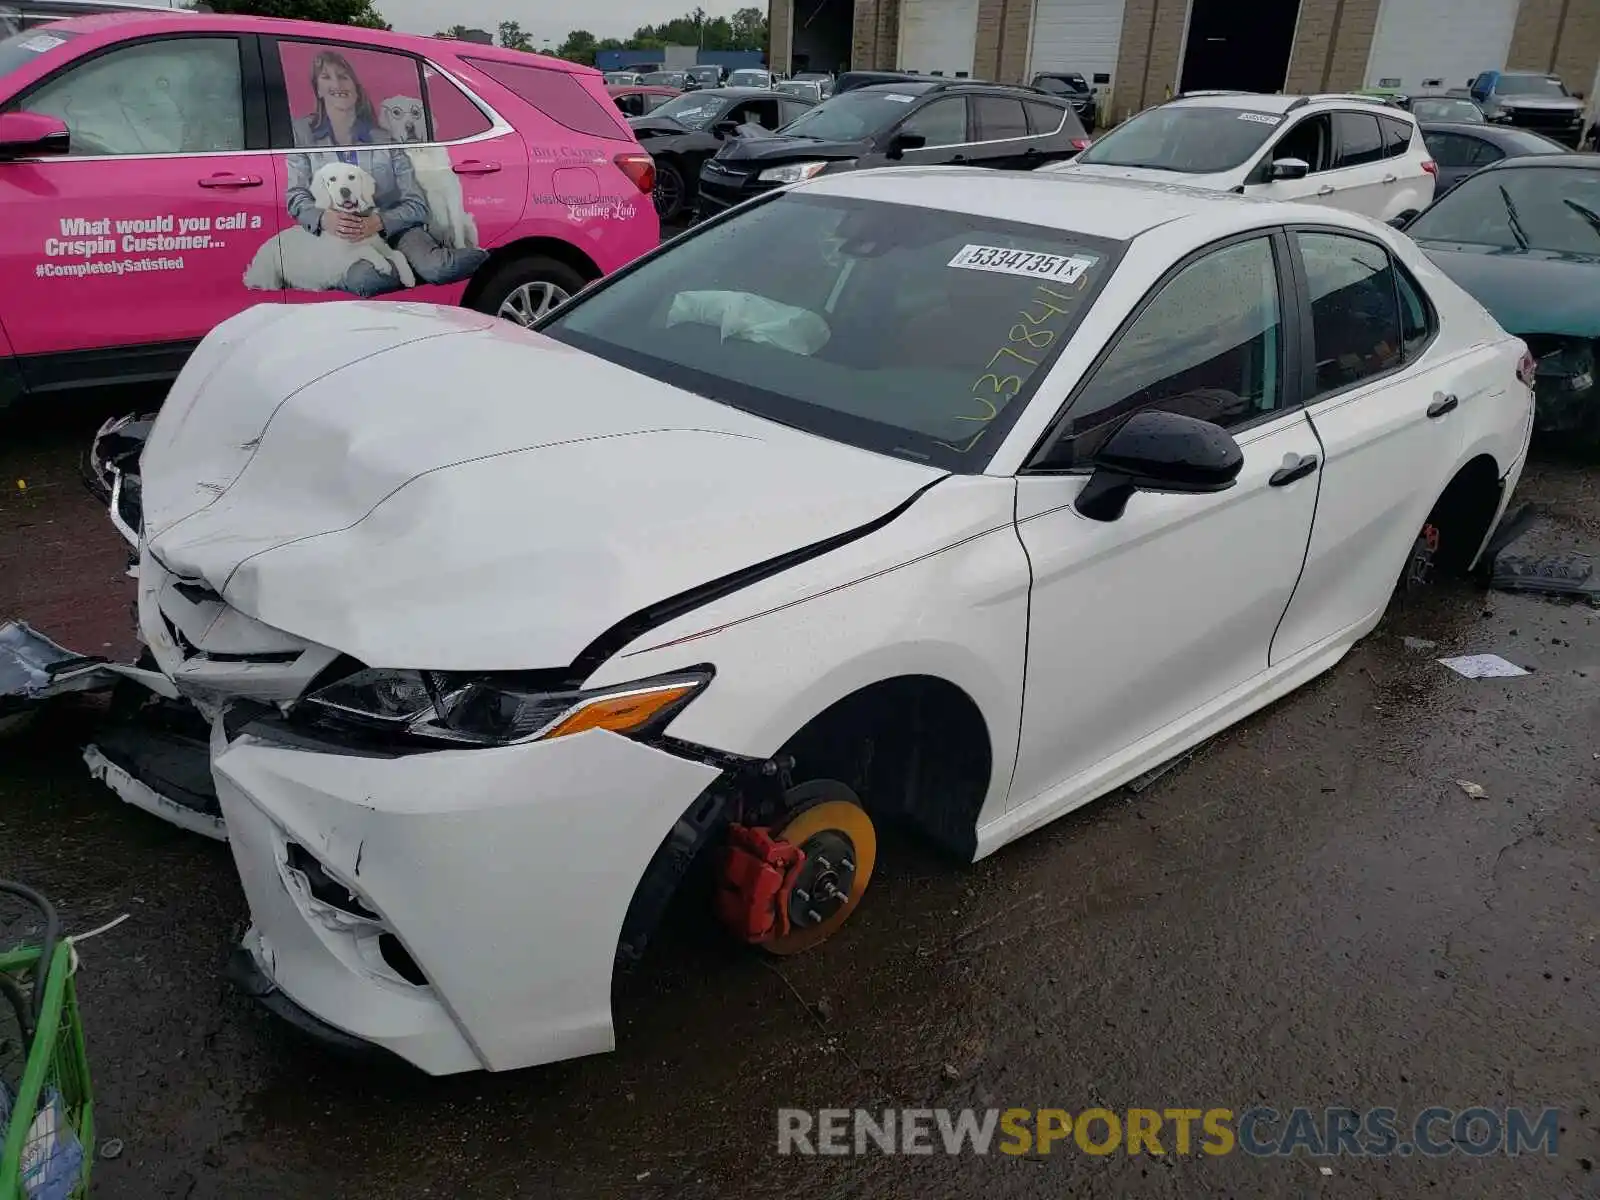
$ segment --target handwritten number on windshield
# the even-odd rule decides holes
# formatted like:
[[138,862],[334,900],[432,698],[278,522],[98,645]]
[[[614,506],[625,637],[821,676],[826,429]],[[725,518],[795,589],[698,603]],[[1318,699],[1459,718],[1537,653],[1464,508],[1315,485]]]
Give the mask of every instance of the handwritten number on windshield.
[[[962,453],[971,450],[987,430],[1002,407],[1017,395],[1032,372],[1000,375],[995,366],[1004,356],[1033,368],[1039,365],[1039,359],[1027,357],[1011,347],[1013,343],[1035,351],[1046,351],[1065,330],[1049,327],[1049,323],[1073,316],[1073,309],[1061,305],[1071,305],[1075,298],[1040,283],[1027,308],[1019,312],[1020,322],[1009,327],[1006,345],[1002,345],[986,364],[987,370],[971,385],[971,398],[978,407],[976,412],[960,415],[957,419],[976,423],[978,428],[970,438],[961,443],[939,442],[944,447]],[[1080,290],[1088,284],[1085,276],[1077,285]]]

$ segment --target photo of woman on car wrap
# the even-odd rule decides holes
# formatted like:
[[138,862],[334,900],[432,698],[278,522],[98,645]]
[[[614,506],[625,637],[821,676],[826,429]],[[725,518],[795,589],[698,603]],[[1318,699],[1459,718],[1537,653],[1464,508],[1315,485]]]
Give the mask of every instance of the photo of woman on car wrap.
[[286,206],[294,225],[264,244],[244,276],[247,288],[340,291],[367,298],[422,284],[450,284],[468,279],[489,256],[476,243],[476,229],[463,207],[460,183],[441,148],[407,149],[406,142],[427,139],[426,117],[420,99],[399,95],[385,101],[381,115],[345,53],[321,48],[311,60],[309,75],[315,110],[293,119],[293,138],[298,151],[287,155]]

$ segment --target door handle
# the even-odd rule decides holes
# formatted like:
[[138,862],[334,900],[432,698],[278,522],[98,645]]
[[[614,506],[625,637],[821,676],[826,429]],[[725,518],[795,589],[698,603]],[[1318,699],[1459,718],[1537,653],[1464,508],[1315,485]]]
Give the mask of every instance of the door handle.
[[1382,182],[1386,184],[1392,184],[1398,181],[1398,177],[1393,174],[1388,174],[1383,177]]
[[454,173],[464,175],[480,175],[498,172],[502,168],[498,161],[466,160],[451,166]]
[[206,188],[245,188],[261,186],[263,182],[262,177],[254,175],[241,175],[229,173],[220,173],[198,179],[199,186]]
[[1430,418],[1438,418],[1456,409],[1459,402],[1458,397],[1454,394],[1435,393],[1434,399],[1426,411],[1426,415]]
[[1269,485],[1275,487],[1285,486],[1309,475],[1317,469],[1319,461],[1315,455],[1303,455],[1296,463],[1280,468],[1269,477]]
[[953,164],[965,163],[967,160],[966,156],[962,155],[955,155],[950,159],[950,163]]
[[1328,196],[1334,194],[1336,189],[1331,185],[1325,184],[1315,193],[1318,196]]

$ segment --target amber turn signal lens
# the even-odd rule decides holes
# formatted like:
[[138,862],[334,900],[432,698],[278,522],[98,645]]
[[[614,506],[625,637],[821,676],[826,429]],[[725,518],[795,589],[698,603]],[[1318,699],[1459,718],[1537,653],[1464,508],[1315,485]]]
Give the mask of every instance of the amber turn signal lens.
[[676,683],[646,690],[599,697],[572,711],[553,726],[542,736],[545,740],[593,729],[604,729],[619,733],[630,732],[645,724],[669,706],[683,699],[698,689],[696,683]]

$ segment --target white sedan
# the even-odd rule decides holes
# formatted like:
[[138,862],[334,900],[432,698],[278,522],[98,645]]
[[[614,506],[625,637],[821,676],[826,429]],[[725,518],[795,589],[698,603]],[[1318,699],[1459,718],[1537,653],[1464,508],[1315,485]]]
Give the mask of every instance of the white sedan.
[[168,398],[143,455],[142,633],[165,675],[213,718],[212,770],[253,921],[238,962],[254,992],[305,1027],[384,1048],[431,1073],[514,1068],[612,1048],[612,971],[636,955],[691,861],[716,872],[715,915],[742,940],[790,954],[825,938],[858,906],[873,870],[877,822],[898,821],[971,861],[1134,778],[1329,669],[1378,621],[1398,583],[1471,563],[1504,509],[1524,463],[1533,407],[1527,350],[1393,230],[1336,211],[1065,175],[903,168],[826,177],[761,198],[678,239],[573,299],[534,332],[461,310],[406,305],[260,306],[222,325],[201,345]]

